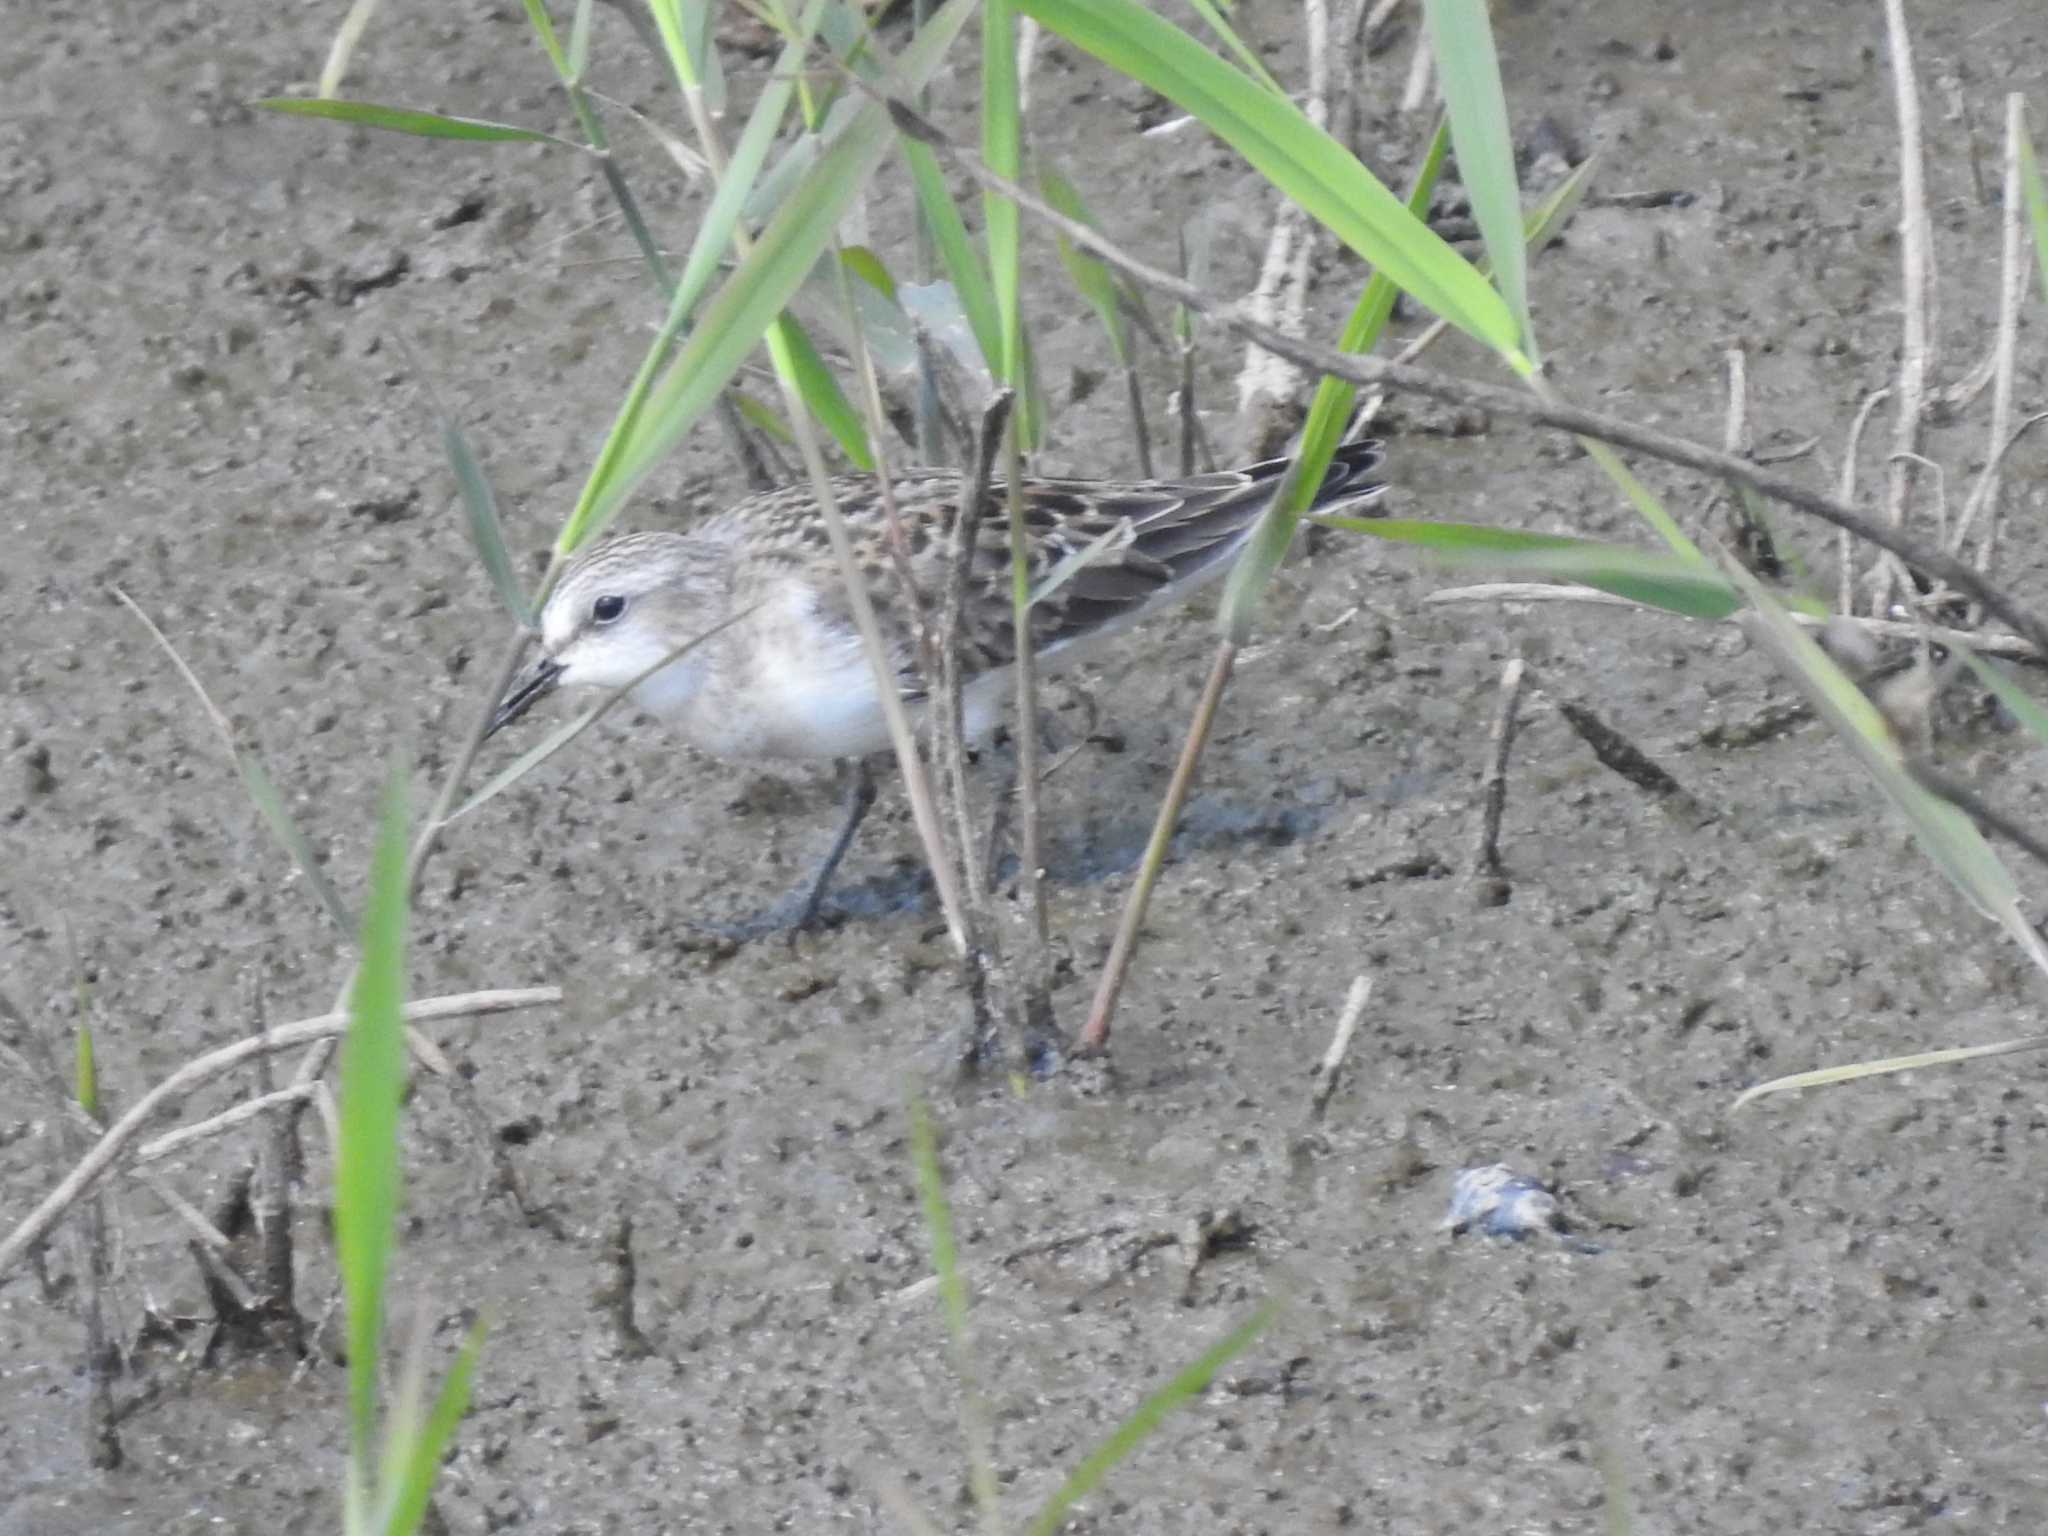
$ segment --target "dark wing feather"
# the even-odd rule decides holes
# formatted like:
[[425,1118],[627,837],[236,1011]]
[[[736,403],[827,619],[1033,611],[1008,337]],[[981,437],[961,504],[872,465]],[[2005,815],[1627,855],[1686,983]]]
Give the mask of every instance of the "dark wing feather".
[[[1123,525],[1133,529],[1128,541],[1100,552],[1032,609],[1033,644],[1040,650],[1075,640],[1132,616],[1171,590],[1209,573],[1236,553],[1277,487],[1289,461],[1275,458],[1240,470],[1216,472],[1177,482],[1126,483],[1030,478],[1021,484],[1033,583],[1042,582],[1058,565]],[[1006,487],[992,484],[971,555],[961,657],[968,675],[1006,665],[1014,659]],[[884,504],[874,478],[850,475],[835,482],[835,494],[853,532],[860,563],[908,696],[920,694],[922,682]],[[961,492],[959,475],[945,471],[910,471],[891,481],[903,554],[927,620],[937,621]],[[1385,462],[1379,442],[1358,442],[1339,447],[1311,506],[1318,509],[1377,499],[1385,487],[1375,475]],[[822,546],[826,537],[804,494],[792,488],[787,503],[778,492],[756,499],[746,515],[792,519],[798,538]],[[827,601],[831,616],[850,622],[841,593]]]

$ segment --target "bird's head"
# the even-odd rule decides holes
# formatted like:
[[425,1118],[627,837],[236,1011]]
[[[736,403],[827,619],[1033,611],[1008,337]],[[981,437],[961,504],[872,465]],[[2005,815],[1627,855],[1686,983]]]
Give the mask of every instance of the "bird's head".
[[630,534],[610,541],[576,560],[559,580],[540,616],[540,654],[509,687],[489,727],[490,734],[513,722],[545,696],[560,687],[618,689],[642,679],[704,626],[710,596],[688,540],[672,532]]

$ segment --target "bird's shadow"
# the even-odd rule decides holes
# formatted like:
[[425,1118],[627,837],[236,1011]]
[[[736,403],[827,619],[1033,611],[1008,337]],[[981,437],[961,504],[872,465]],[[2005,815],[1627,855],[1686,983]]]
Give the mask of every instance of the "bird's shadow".
[[[1342,792],[1317,799],[1252,804],[1223,792],[1195,796],[1187,803],[1169,850],[1169,860],[1217,847],[1283,848],[1309,837],[1362,800],[1389,806],[1414,795],[1416,784],[1392,784],[1377,792]],[[837,883],[826,892],[812,926],[822,929],[908,917],[929,918],[938,911],[931,873],[921,862],[901,858],[885,872]],[[1151,835],[1151,822],[1120,817],[1097,826],[1094,837],[1061,836],[1048,827],[1046,877],[1059,885],[1087,886],[1137,868]],[[707,932],[741,943],[795,932],[804,907],[805,889],[800,886],[765,911],[734,923],[701,925]],[[996,872],[998,889],[1015,879],[1019,863],[1014,853],[1005,853]]]

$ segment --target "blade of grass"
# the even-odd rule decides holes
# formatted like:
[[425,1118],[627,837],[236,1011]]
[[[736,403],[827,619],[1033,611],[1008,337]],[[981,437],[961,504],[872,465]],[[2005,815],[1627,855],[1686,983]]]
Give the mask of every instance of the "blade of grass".
[[1170,98],[1234,147],[1281,191],[1407,293],[1500,355],[1518,374],[1529,375],[1534,365],[1520,348],[1518,320],[1489,283],[1348,152],[1295,106],[1207,51],[1189,35],[1130,0],[1013,0],[1019,10],[1116,69]]
[[1739,1095],[1730,1106],[1731,1112],[1765,1096],[1804,1088],[1824,1086],[1870,1077],[1956,1063],[2048,1047],[2048,1035],[2033,1035],[1981,1046],[1952,1048],[1873,1060],[1793,1074],[1752,1086]]
[[873,472],[876,464],[864,420],[845,396],[839,384],[802,327],[787,315],[776,322],[785,357],[799,392],[815,420],[829,432],[850,459],[863,471]]
[[270,832],[306,879],[317,900],[343,933],[353,931],[355,925],[308,840],[296,822],[254,748],[243,745],[226,716],[216,706],[197,677],[153,620],[120,588],[113,593],[146,628],[197,697],[232,757],[247,793]]
[[[1234,645],[1246,643],[1258,601],[1292,544],[1301,516],[1311,502],[1340,441],[1358,391],[1357,384],[1327,374],[1319,381],[1294,459],[1228,577],[1219,610],[1219,627]],[[1377,269],[1367,281],[1338,342],[1344,352],[1365,353],[1376,345],[1390,318],[1398,289],[1390,277]],[[1419,220],[1427,211],[1444,162],[1448,141],[1448,124],[1440,120],[1412,182],[1404,208]]]
[[1868,698],[1747,572],[1730,560],[1724,563],[1729,576],[1749,599],[1755,612],[1750,630],[1808,696],[1815,708],[1849,746],[1892,803],[1903,812],[1922,848],[1972,905],[2007,931],[2036,964],[2048,972],[2048,952],[2022,913],[2020,892],[2011,875],[1969,816],[1919,783],[1908,770],[1889,725]]
[[270,97],[251,101],[251,107],[286,115],[324,119],[416,136],[470,142],[528,142],[553,144],[587,154],[592,152],[589,146],[546,132],[514,125],[367,102],[324,98]]
[[2004,706],[2038,742],[2048,744],[2048,710],[2017,686],[2003,671],[1972,650],[1966,648],[1960,653],[1983,685],[1994,694]]
[[932,149],[914,140],[904,139],[903,148],[923,218],[932,235],[939,262],[958,297],[992,379],[1001,376],[1002,329],[994,293],[986,269],[974,247]]
[[2020,164],[2022,185],[2041,273],[2043,299],[2048,302],[2048,186],[2045,186],[2036,151],[2029,135],[2023,135],[2020,142]]
[[522,0],[529,22],[559,77],[566,81],[575,77],[544,4],[542,0]]
[[445,407],[432,380],[401,336],[401,347],[434,415],[463,503],[470,540],[491,583],[515,622],[527,629],[534,627],[534,612],[517,577],[506,543],[494,490],[462,426]]
[[566,57],[566,72],[568,77],[580,82],[587,76],[590,45],[590,31],[594,5],[593,0],[578,0],[572,20],[571,35]]
[[1532,359],[1538,356],[1528,311],[1526,234],[1506,105],[1486,0],[1424,0],[1423,8],[1436,58],[1459,171],[1492,264],[1494,279],[1517,323],[1521,347]]
[[967,1444],[971,1490],[984,1527],[993,1536],[1000,1536],[998,1497],[988,1425],[973,1361],[966,1286],[960,1271],[951,1210],[945,1190],[933,1127],[921,1099],[911,1103],[911,1149],[934,1271],[938,1281],[944,1317],[962,1393],[962,1425]]
[[1741,595],[1708,564],[1656,551],[1574,538],[1477,525],[1316,515],[1311,519],[1324,525],[1428,550],[1442,560],[1462,564],[1482,564],[1591,587],[1691,619],[1723,620],[1743,606]]
[[81,1020],[77,1032],[74,1080],[74,1094],[77,1102],[89,1117],[97,1121],[100,1117],[100,1104],[94,1043],[89,1025]]
[[728,392],[744,419],[758,430],[784,444],[794,443],[794,436],[788,424],[772,406],[755,396],[742,391],[735,390]]
[[350,1504],[358,1516],[368,1511],[386,1282],[401,1189],[396,1132],[405,1070],[404,1023],[406,892],[406,774],[394,768],[385,792],[365,904],[360,959],[350,1000],[350,1023],[342,1054],[341,1136],[336,1151],[334,1206],[335,1244],[346,1306],[350,1435]]
[[[1055,231],[1059,255],[1077,291],[1098,316],[1106,334],[1113,358],[1121,366],[1129,362],[1129,340],[1123,309],[1123,290],[1102,261],[1080,250],[1061,232]],[[1048,203],[1072,219],[1092,225],[1096,224],[1071,182],[1049,164],[1040,168],[1038,175],[1041,192]]]
[[1285,96],[1286,92],[1265,68],[1255,51],[1245,44],[1214,0],[1188,0],[1191,9],[1195,11],[1237,59],[1246,72],[1276,94]]
[[476,1365],[487,1327],[481,1319],[470,1328],[430,1412],[416,1433],[397,1449],[396,1465],[388,1469],[393,1485],[382,1529],[396,1536],[409,1536],[420,1528],[446,1450],[469,1403]]
[[[876,101],[864,100],[845,132],[792,193],[747,256],[707,302],[694,329],[650,386],[635,388],[557,542],[558,551],[570,554],[601,528],[718,395],[829,246],[840,215],[879,164],[892,140],[886,110]],[[937,69],[972,8],[965,0],[949,0],[904,51],[895,73],[895,90],[908,93]],[[642,373],[657,369],[669,348],[667,336],[659,338]]]
[[[1022,129],[1018,96],[1017,25],[1013,0],[983,0],[982,158],[992,171],[1014,182],[1021,179]],[[1019,385],[1022,368],[1020,244],[1020,214],[1015,202],[988,189],[983,195],[985,236],[999,328],[999,351],[990,363],[997,379],[1015,390]]]
[[1113,1469],[1145,1442],[1168,1416],[1203,1393],[1221,1368],[1249,1348],[1274,1320],[1278,1305],[1270,1300],[1151,1395],[1109,1437],[1076,1466],[1060,1489],[1042,1506],[1028,1528],[1029,1536],[1053,1536],[1061,1527],[1073,1505],[1097,1488]]
[[496,592],[515,622],[526,628],[534,627],[535,615],[521,587],[507,547],[493,488],[465,433],[453,416],[441,415],[443,445],[458,484],[471,541]]
[[885,264],[870,248],[862,246],[849,246],[842,249],[840,259],[844,266],[893,304],[898,304],[897,286],[894,278]]

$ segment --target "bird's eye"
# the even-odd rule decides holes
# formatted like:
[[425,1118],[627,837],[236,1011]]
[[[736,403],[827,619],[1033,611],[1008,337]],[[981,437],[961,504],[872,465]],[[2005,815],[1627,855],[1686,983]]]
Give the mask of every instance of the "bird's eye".
[[622,615],[626,607],[626,598],[615,594],[606,594],[596,598],[591,609],[593,621],[600,625],[612,623]]

